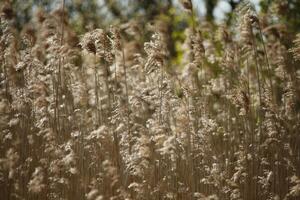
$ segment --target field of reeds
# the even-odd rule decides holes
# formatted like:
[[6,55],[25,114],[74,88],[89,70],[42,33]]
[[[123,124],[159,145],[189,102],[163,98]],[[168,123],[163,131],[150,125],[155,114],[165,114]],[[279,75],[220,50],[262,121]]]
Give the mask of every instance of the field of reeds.
[[[1,8],[0,51],[0,200],[7,200],[186,200],[296,200],[300,198],[300,34],[291,34],[285,24],[277,21],[276,15],[259,15],[250,3],[244,1],[233,11],[234,23],[218,25],[202,22],[195,17],[191,1],[184,0],[180,9],[192,20],[185,29],[183,41],[170,40],[166,22],[157,20],[146,29],[134,19],[102,28],[93,29],[79,36],[68,22],[68,13],[63,6],[49,12],[38,10],[29,25],[23,25],[20,30],[16,29],[11,5],[3,3]],[[171,59],[171,52],[175,46],[180,46],[180,54],[177,59]],[[143,40],[145,34],[150,36]]]

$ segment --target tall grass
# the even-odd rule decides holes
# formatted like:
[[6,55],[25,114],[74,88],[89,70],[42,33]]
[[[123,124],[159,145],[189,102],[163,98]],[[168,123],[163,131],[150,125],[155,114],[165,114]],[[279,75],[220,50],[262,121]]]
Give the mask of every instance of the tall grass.
[[[141,45],[141,36],[145,30],[136,29],[136,21],[130,21],[125,25],[113,25],[108,30],[96,29],[78,37],[68,23],[68,16],[63,7],[50,13],[39,11],[30,25],[25,25],[20,33],[15,29],[10,4],[4,4],[1,11],[0,50],[0,199],[56,199],[85,199],[90,200],[123,199],[154,200],[162,199],[279,200],[295,200],[300,198],[300,98],[299,87],[300,35],[288,35],[286,28],[270,15],[263,18],[256,13],[249,3],[242,3],[235,12],[236,24],[229,26],[216,26],[198,22],[195,18],[191,1],[181,1],[184,8],[191,13],[193,23],[187,29],[184,43],[179,45],[184,49],[182,60],[177,64],[171,61],[168,42],[171,36],[156,22],[150,40]],[[286,41],[294,42],[290,49]]]

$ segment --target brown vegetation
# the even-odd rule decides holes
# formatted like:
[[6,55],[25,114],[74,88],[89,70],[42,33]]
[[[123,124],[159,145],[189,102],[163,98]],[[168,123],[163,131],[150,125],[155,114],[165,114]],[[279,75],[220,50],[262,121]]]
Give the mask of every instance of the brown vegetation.
[[[221,25],[216,32],[210,24],[200,23],[193,17],[192,26],[187,28],[183,50],[183,58],[177,66],[171,60],[167,42],[170,36],[164,31],[153,32],[149,42],[145,42],[143,50],[139,35],[143,34],[133,20],[124,25],[112,26],[109,30],[95,29],[79,38],[68,24],[67,12],[60,10],[49,13],[39,11],[32,23],[19,32],[14,29],[12,11],[8,4],[3,7],[1,13],[0,48],[0,199],[21,199],[32,200],[48,199],[127,200],[131,199],[146,200],[170,199],[271,200],[295,200],[300,198],[300,94],[299,89],[300,35],[289,35],[284,24],[277,24],[271,16],[258,16],[249,3],[241,3],[236,11],[237,24],[229,27]],[[192,1],[186,0],[183,5],[189,15],[193,9]],[[163,30],[163,27],[155,27],[150,30]],[[294,41],[292,49],[286,44]],[[152,26],[161,26],[165,23],[156,23]]]

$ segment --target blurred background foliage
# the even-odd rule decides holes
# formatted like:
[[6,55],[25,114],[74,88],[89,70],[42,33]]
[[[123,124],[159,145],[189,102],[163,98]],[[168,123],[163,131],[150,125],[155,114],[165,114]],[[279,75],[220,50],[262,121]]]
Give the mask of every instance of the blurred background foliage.
[[[136,19],[144,21],[151,21],[162,15],[167,15],[171,17],[182,15],[182,12],[178,11],[179,3],[180,0],[65,0],[65,9],[68,11],[69,17],[73,25],[79,33],[85,32],[89,29],[107,25],[113,22],[125,22],[131,19]],[[300,24],[300,0],[257,0],[254,2],[258,3],[257,8],[264,13],[276,12],[282,20],[288,24],[293,30],[299,30]],[[231,23],[232,19],[232,14],[231,10],[234,10],[241,0],[193,0],[194,8],[198,8],[194,13],[203,20],[214,22],[216,18],[220,18],[221,14],[215,12],[221,12],[221,10],[225,11],[225,16],[221,15],[227,23]],[[3,0],[1,4],[10,3],[16,12],[16,23],[19,28],[30,21],[34,14],[38,9],[42,9],[48,12],[61,5],[61,0]],[[171,21],[177,25],[182,25],[182,21],[178,21],[178,19],[171,18]],[[225,4],[226,9],[217,9],[219,7],[224,7]],[[174,13],[174,8],[178,10]]]
[[[235,20],[233,9],[234,10],[242,0],[193,0],[195,10],[193,14],[189,14],[182,12],[182,8],[179,2],[184,0],[65,0],[65,11],[67,11],[67,17],[68,21],[75,32],[80,35],[95,28],[106,28],[113,24],[120,24],[135,20],[137,27],[143,32],[140,35],[141,42],[148,40],[150,35],[149,30],[159,27],[164,32],[170,36],[168,41],[171,57],[175,63],[179,62],[182,56],[182,51],[177,44],[184,41],[184,30],[195,21],[205,24],[209,24],[210,28],[215,27],[217,23],[222,23],[228,26],[232,25]],[[292,36],[300,30],[300,0],[255,0],[255,6],[261,15],[274,15],[274,22],[286,25]],[[17,30],[21,31],[25,24],[29,23],[39,11],[50,12],[62,6],[62,0],[2,0],[0,3],[2,8],[12,7],[12,14],[15,20],[14,22]],[[292,45],[291,40],[286,42],[287,46]],[[209,33],[205,36],[209,36]]]

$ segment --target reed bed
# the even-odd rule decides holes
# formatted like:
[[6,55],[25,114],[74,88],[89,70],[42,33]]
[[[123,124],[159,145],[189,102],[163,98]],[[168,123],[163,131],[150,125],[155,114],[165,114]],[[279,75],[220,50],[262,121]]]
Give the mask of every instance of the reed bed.
[[192,1],[184,0],[182,6],[193,19],[192,24],[186,28],[185,40],[181,45],[183,54],[180,62],[174,63],[170,56],[170,36],[159,19],[148,32],[152,35],[146,42],[141,39],[146,30],[139,30],[135,20],[105,28],[92,30],[82,35],[77,35],[68,22],[68,13],[62,8],[49,12],[39,11],[30,24],[19,31],[15,29],[10,5],[4,3],[1,13],[0,50],[0,199],[7,200],[21,199],[28,200],[80,200],[161,200],[166,199],[201,200],[295,200],[300,198],[300,94],[299,89],[300,35],[289,35],[286,27],[271,16],[259,16],[248,2],[241,3],[235,11],[236,23],[230,26],[223,25],[215,26],[199,22],[194,15]]

